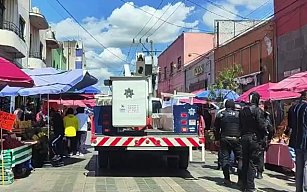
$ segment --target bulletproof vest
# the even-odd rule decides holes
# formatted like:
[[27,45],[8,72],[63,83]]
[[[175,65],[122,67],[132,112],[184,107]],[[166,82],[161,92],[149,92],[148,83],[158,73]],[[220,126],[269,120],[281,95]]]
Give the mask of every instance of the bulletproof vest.
[[240,127],[239,112],[231,109],[226,109],[225,111],[221,112],[222,117],[221,122],[221,137],[229,136],[230,137],[240,137]]
[[257,106],[247,106],[249,107],[244,107],[241,112],[240,118],[241,124],[241,129],[242,135],[249,134],[255,134],[259,137],[261,135],[262,135],[259,130],[257,122],[255,118],[257,111],[255,110],[259,110],[255,107]]

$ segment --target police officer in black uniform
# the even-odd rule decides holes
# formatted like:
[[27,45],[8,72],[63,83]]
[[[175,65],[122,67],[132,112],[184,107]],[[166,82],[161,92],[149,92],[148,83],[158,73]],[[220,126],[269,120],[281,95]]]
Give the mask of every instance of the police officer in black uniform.
[[261,135],[264,135],[266,132],[266,126],[264,114],[263,110],[259,108],[260,95],[256,92],[252,92],[249,96],[249,101],[250,105],[243,108],[239,113],[241,134],[242,134],[241,140],[242,146],[242,155],[243,159],[242,176],[243,185],[241,186],[244,192],[251,192],[256,191],[255,185],[254,181],[256,172],[256,166],[259,162],[261,153]]
[[215,121],[215,125],[216,131],[215,136],[216,140],[220,140],[221,163],[224,176],[224,184],[228,185],[231,184],[230,177],[230,154],[232,150],[234,152],[235,158],[238,162],[238,174],[239,178],[238,182],[242,181],[241,180],[242,157],[242,149],[240,139],[241,134],[240,130],[239,111],[235,109],[235,103],[231,100],[227,100],[225,104],[226,109],[218,113]]

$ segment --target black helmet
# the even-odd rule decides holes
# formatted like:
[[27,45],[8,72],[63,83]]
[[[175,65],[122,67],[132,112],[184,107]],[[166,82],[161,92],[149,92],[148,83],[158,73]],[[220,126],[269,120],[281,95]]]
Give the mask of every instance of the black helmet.
[[259,93],[255,92],[251,92],[249,95],[249,102],[252,104],[254,104],[258,106],[260,101],[260,97]]
[[232,100],[227,100],[225,103],[225,108],[228,108],[235,109],[235,102]]

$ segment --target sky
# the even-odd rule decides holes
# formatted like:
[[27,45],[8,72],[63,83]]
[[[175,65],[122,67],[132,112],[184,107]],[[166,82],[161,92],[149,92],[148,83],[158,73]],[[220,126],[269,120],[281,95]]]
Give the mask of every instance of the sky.
[[[111,76],[117,76],[122,74],[123,64],[130,64],[130,68],[134,71],[135,56],[137,52],[141,52],[143,47],[140,43],[132,43],[134,38],[138,42],[141,38],[143,43],[146,38],[153,41],[155,50],[164,51],[182,32],[214,32],[214,20],[221,20],[264,19],[273,13],[273,0],[186,0],[182,1],[174,0],[87,0],[58,0],[65,8],[61,7],[57,0],[32,0],[32,7],[38,7],[49,23],[52,28],[55,32],[57,40],[61,41],[70,40],[80,40],[84,43],[87,69],[93,75],[100,80],[96,86],[99,88],[103,88],[103,80],[107,79]],[[145,42],[144,46],[149,48]],[[68,14],[64,8],[69,12]]]

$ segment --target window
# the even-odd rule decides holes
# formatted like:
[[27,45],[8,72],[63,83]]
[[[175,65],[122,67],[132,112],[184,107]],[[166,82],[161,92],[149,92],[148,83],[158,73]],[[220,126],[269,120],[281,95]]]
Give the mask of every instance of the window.
[[167,67],[164,67],[164,80],[168,79],[167,78]]
[[4,4],[4,0],[0,0],[0,29],[4,28],[3,27],[4,17],[4,11],[5,9]]
[[20,38],[24,39],[25,25],[25,21],[20,15],[19,24],[19,32]]
[[172,61],[170,64],[170,76],[172,76],[174,71],[174,65]]
[[178,57],[177,62],[177,69],[179,70],[181,68],[182,62],[181,57],[182,56]]

